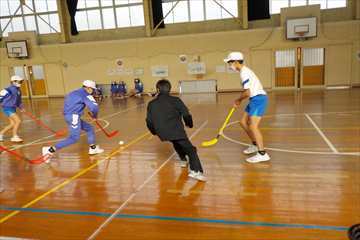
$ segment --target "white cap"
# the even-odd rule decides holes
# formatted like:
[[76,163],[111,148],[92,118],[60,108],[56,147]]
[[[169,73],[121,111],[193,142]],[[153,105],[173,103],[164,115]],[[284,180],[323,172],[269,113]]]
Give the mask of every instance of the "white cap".
[[224,61],[226,63],[230,61],[239,61],[244,60],[244,57],[242,53],[240,52],[231,52]]
[[14,81],[22,81],[25,80],[21,77],[17,75],[13,75],[11,78],[11,82]]
[[95,81],[91,80],[84,80],[83,82],[83,86],[91,88],[96,89],[96,85]]

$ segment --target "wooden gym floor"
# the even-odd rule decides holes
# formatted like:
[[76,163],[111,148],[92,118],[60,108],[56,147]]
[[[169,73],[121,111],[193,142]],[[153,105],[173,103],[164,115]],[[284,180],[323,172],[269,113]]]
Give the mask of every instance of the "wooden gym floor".
[[[30,165],[3,152],[0,156],[0,178],[1,182],[0,205],[0,237],[35,239],[222,239],[260,240],[305,239],[346,239],[346,230],[351,225],[360,222],[360,89],[327,91],[319,90],[271,92],[269,109],[261,125],[268,151],[273,159],[268,163],[248,164],[242,152],[248,140],[237,122],[240,118],[240,111],[235,113],[222,138],[216,146],[206,149],[197,147],[208,180],[205,184],[187,178],[187,171],[181,169],[176,160],[171,145],[162,142],[148,134],[145,124],[146,103],[152,98],[120,100],[105,99],[100,105],[100,116],[102,124],[109,130],[120,130],[120,135],[108,140],[101,132],[97,133],[98,142],[107,152],[94,158],[87,155],[86,137],[82,137],[80,143],[59,152],[55,155],[51,164]],[[237,93],[213,95],[186,95],[181,97],[191,109],[196,126],[188,131],[195,145],[215,137]],[[57,139],[24,116],[20,135],[26,140],[22,145],[13,145],[5,140],[4,145],[30,158],[38,157],[42,146],[54,143]],[[26,102],[26,108],[57,130],[65,127],[61,114],[63,99],[40,99]],[[117,143],[122,139],[127,143],[121,149]],[[5,119],[2,114],[0,123],[3,127]]]

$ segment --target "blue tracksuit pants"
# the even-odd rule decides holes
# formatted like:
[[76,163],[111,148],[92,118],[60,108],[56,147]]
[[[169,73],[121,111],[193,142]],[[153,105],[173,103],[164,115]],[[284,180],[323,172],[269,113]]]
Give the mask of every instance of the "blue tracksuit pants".
[[75,114],[71,114],[73,115],[65,115],[65,120],[68,126],[68,130],[69,134],[67,138],[62,141],[58,142],[55,146],[57,150],[58,150],[73,144],[77,142],[80,138],[81,130],[85,131],[87,134],[88,144],[90,145],[95,144],[95,134],[93,126],[88,123],[87,122],[82,120],[79,115]]

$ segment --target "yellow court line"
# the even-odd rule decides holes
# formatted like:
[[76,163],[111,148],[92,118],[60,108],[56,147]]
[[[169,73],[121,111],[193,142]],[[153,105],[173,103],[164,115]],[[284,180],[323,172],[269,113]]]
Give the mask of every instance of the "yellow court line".
[[[106,160],[111,158],[112,157],[116,154],[121,152],[132,145],[136,144],[138,142],[144,138],[148,135],[149,135],[149,132],[147,132],[128,143],[127,145],[115,148],[108,156],[101,160],[100,160],[86,168],[82,170],[75,175],[65,180],[65,181],[46,192],[28,203],[22,206],[21,208],[27,208],[41,200],[50,194],[56,191],[70,183],[70,182],[83,175],[98,165]],[[3,223],[16,215],[21,212],[21,210],[17,210],[10,213],[4,217],[0,219],[0,224]]]

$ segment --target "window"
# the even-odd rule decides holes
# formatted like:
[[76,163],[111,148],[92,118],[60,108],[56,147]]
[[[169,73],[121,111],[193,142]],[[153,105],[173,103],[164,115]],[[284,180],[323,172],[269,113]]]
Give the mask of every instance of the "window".
[[2,36],[8,36],[8,32],[29,31],[35,31],[40,34],[45,34],[57,32],[60,32],[60,27],[56,0],[24,0],[25,5],[21,5],[19,0],[0,0],[0,30]]
[[327,7],[327,0],[309,0],[309,5],[321,4],[319,5],[321,5],[321,9],[326,9]]
[[327,6],[328,10],[330,8],[337,8],[346,7],[346,0],[328,0],[327,2]]
[[[237,17],[238,15],[238,7],[237,0],[216,0],[216,2],[213,0],[182,0],[176,5],[177,0],[162,0],[163,13],[164,18],[168,12],[175,6],[175,7],[172,12],[171,11],[164,21],[166,25],[167,24],[185,22],[205,21],[206,20],[221,19],[232,18],[232,16],[227,12],[228,10],[231,14]],[[225,8],[227,11],[226,11],[222,8]]]
[[290,3],[290,7],[302,6],[306,6],[307,4],[307,0],[291,0]]
[[289,7],[304,6],[309,5],[320,4],[321,8],[322,9],[326,9],[337,8],[346,7],[346,0],[269,0],[270,2],[270,13],[272,14],[276,14],[280,13],[280,9],[283,8]]
[[80,0],[78,1],[76,17],[77,27],[79,31],[83,31],[101,29],[110,29],[128,27],[140,26],[144,26],[143,0]]
[[205,18],[204,6],[204,2],[202,1],[190,1],[190,17],[191,21],[203,21]]
[[108,8],[106,9],[102,9],[102,13],[103,27],[105,29],[111,29],[116,27],[115,20],[114,12],[112,8]]

